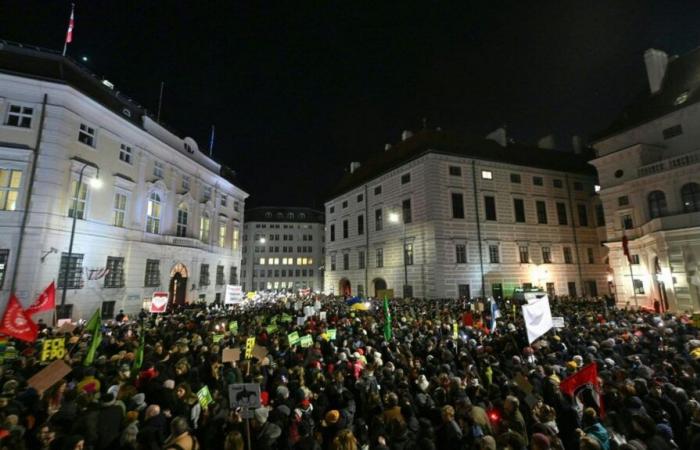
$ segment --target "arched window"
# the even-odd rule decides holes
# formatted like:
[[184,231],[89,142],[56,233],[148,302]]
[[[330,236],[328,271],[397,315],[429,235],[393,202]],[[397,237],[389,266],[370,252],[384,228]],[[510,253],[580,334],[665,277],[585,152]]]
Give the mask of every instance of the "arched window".
[[294,219],[294,213],[290,212],[287,215],[288,218],[290,219]]
[[188,207],[186,203],[181,203],[178,207],[177,216],[176,235],[179,237],[187,237],[188,217]]
[[208,242],[209,239],[210,221],[209,215],[205,212],[202,216],[200,220],[200,232],[199,237],[202,242]]
[[662,191],[653,191],[648,194],[648,201],[650,217],[652,218],[661,217],[667,215],[667,207],[665,195]]
[[683,212],[695,212],[700,211],[700,184],[696,183],[686,183],[681,189],[681,196],[683,207]]
[[146,231],[154,234],[158,234],[160,229],[161,203],[161,199],[158,193],[154,192],[150,194],[147,206],[147,222]]

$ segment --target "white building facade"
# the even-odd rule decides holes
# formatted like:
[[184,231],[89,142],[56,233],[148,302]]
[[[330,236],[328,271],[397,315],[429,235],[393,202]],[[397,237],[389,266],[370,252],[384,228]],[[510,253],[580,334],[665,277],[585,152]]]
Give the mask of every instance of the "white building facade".
[[495,140],[456,138],[445,132],[424,130],[413,136],[406,134],[403,141],[364,164],[353,163],[351,170],[326,205],[326,262],[325,290],[330,294],[379,296],[385,288],[393,291],[394,296],[429,298],[471,298],[483,296],[509,297],[515,288],[539,286],[555,295],[602,295],[607,293],[605,251],[598,238],[599,222],[595,212],[594,172],[581,155],[524,147],[506,142],[504,130],[500,130]]
[[[120,309],[136,313],[155,291],[167,291],[172,302],[213,301],[222,296],[227,284],[238,284],[244,204],[247,194],[233,184],[225,168],[202,154],[192,138],[180,138],[147,116],[144,110],[69,60],[55,54],[5,45],[0,48],[0,259],[0,303],[5,304],[13,287],[21,302],[28,306],[49,283],[57,282],[57,303],[61,302],[64,284],[67,288],[65,302],[73,318],[86,318],[100,307],[105,318]],[[68,255],[74,215],[75,227],[72,255]]]
[[[591,162],[598,170],[601,187],[600,196],[605,210],[607,243],[618,303],[651,308],[657,300],[663,309],[698,311],[700,307],[700,150],[700,108],[697,73],[700,68],[700,49],[680,57],[670,58],[661,50],[649,49],[644,55],[650,91],[643,94],[638,102],[631,104],[594,145],[598,157]],[[628,239],[629,261],[623,250],[623,236]]]
[[321,291],[323,286],[324,221],[323,212],[309,208],[291,207],[259,207],[246,210],[243,240],[244,244],[243,251],[242,273],[243,289],[247,291],[285,291],[296,292],[300,290]]

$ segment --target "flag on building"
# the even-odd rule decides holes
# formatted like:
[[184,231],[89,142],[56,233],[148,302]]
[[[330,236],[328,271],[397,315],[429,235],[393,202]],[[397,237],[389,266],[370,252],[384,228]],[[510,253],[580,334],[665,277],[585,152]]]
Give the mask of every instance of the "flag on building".
[[53,281],[37,298],[32,305],[31,305],[24,311],[27,315],[31,316],[40,312],[55,309],[55,297],[56,289]]
[[584,391],[590,388],[590,393],[598,408],[599,417],[604,417],[604,406],[602,400],[601,389],[598,380],[597,366],[595,362],[585,366],[580,370],[574,374],[562,380],[560,384],[560,390],[564,393],[573,397],[575,401],[584,406],[590,406],[590,402],[591,398],[585,399],[589,401],[583,401]]
[[623,233],[622,242],[622,246],[623,252],[627,259],[629,264],[632,264],[631,257],[629,250],[629,242],[627,237]]
[[525,321],[528,338],[530,344],[543,335],[553,327],[553,323],[548,296],[543,296],[543,297],[530,300],[529,303],[522,306],[522,310]]
[[496,300],[492,298],[491,301],[491,325],[490,330],[492,334],[496,329],[497,324],[496,320],[502,316]]
[[65,44],[68,44],[72,42],[72,38],[74,26],[74,3],[72,6],[70,18],[65,41]]
[[102,341],[101,322],[100,311],[98,308],[86,325],[85,330],[93,335],[87,353],[83,362],[83,366],[90,366],[93,362],[97,351]]
[[29,315],[24,310],[16,296],[12,294],[9,299],[5,312],[0,323],[0,333],[22,340],[29,342],[33,342],[37,339],[38,328]]
[[391,314],[387,297],[385,297],[383,306],[384,306],[385,323],[384,328],[384,336],[387,341],[391,340],[392,336],[392,329],[391,320],[392,322]]

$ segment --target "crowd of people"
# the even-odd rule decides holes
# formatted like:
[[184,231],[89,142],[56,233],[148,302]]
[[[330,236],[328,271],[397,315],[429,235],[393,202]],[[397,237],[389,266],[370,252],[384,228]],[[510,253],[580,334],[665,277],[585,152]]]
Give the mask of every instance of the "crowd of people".
[[[551,299],[552,315],[565,318],[565,327],[552,330],[530,345],[517,306],[500,301],[501,316],[493,327],[489,304],[461,299],[389,301],[390,324],[381,301],[369,301],[360,308],[342,298],[319,296],[306,298],[288,297],[246,304],[233,309],[196,305],[163,314],[147,314],[102,321],[102,339],[91,364],[84,365],[92,337],[80,326],[68,332],[45,326],[41,338],[65,337],[68,351],[64,358],[73,370],[41,393],[27,382],[48,363],[40,361],[41,339],[33,344],[9,341],[0,378],[0,449],[98,450],[143,449],[309,450],[514,449],[656,450],[700,448],[700,337],[689,316],[609,308],[603,301]],[[601,395],[588,385],[574,396],[562,392],[558,384],[591,363],[596,365]],[[243,383],[258,385],[262,394],[247,407],[229,396],[229,386]],[[312,337],[311,345],[288,341],[293,333]],[[247,359],[246,345],[255,337],[256,354]],[[198,397],[206,385],[211,401]],[[7,358],[9,346],[14,346],[16,358]]]

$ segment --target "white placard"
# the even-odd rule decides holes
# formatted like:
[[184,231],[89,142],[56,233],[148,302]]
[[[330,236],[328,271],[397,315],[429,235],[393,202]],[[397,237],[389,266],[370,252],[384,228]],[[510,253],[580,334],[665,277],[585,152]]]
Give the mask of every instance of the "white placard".
[[167,308],[168,300],[169,295],[168,292],[154,292],[152,295],[150,310],[151,313],[165,313]]
[[565,328],[565,322],[563,317],[552,317],[552,321],[554,328],[561,329]]
[[225,304],[239,304],[243,302],[243,293],[241,285],[227,285],[225,293]]

